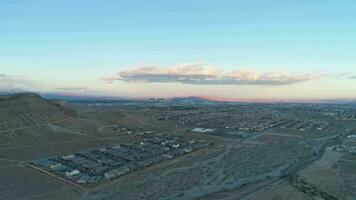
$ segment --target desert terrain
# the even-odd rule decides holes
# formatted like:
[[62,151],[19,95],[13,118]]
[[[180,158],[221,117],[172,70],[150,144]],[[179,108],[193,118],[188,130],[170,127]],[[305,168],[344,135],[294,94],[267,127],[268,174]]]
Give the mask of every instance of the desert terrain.
[[[166,103],[143,102],[125,103],[102,103],[70,102],[47,100],[36,94],[18,94],[0,97],[0,199],[36,200],[41,199],[80,199],[85,200],[108,199],[183,199],[197,199],[202,200],[229,199],[323,199],[328,200],[341,199],[356,200],[356,109],[352,106],[305,104],[242,104]],[[110,178],[102,176],[103,181],[93,184],[77,184],[79,177],[65,177],[61,180],[50,174],[56,174],[45,167],[43,171],[28,167],[32,163],[42,159],[62,158],[68,155],[76,156],[86,150],[107,148],[117,145],[142,145],[148,138],[177,138],[184,145],[196,141],[202,141],[207,144],[193,151],[186,148],[183,153],[139,168],[132,168],[124,174]],[[154,147],[159,150],[161,143]],[[127,163],[138,163],[134,160]]]

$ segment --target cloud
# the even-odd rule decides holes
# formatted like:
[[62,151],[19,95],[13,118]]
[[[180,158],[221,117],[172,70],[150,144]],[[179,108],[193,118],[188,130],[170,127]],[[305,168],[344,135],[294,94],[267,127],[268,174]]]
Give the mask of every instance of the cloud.
[[34,86],[35,85],[34,81],[32,81],[22,76],[16,76],[4,74],[0,74],[0,90],[27,90]]
[[352,77],[348,77],[351,79],[356,79],[356,76],[350,76]]
[[149,65],[141,66],[128,70],[119,72],[119,73],[113,76],[104,78],[101,80],[111,83],[118,80],[130,83],[175,83],[191,84],[210,85],[285,85],[317,79],[319,79],[327,75],[324,72],[318,71],[307,74],[292,74],[286,71],[260,72],[247,69],[243,69],[227,72],[222,71],[216,68],[208,66],[203,63],[192,63],[190,64],[182,64],[170,67],[161,67]]
[[89,89],[85,87],[58,87],[60,88],[55,88],[53,89],[65,92],[81,92],[86,91]]

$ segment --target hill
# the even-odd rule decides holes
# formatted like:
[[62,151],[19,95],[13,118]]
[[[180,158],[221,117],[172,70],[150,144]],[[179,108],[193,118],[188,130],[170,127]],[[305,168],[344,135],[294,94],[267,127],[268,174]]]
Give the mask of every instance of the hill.
[[49,123],[75,116],[75,111],[69,108],[59,104],[54,101],[47,100],[40,97],[39,95],[30,93],[22,93],[20,94],[8,95],[0,96],[0,131],[11,130],[11,129],[24,127]]

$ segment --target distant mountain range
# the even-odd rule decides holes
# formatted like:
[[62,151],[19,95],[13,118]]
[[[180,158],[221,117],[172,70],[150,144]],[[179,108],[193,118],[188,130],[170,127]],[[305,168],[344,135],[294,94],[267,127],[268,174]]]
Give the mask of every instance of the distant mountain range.
[[[198,104],[221,103],[317,103],[340,104],[351,104],[356,106],[356,99],[307,99],[303,100],[299,99],[281,100],[265,99],[232,99],[201,97],[197,96],[179,97],[165,98],[167,99],[157,98],[140,98],[120,97],[106,96],[84,95],[70,94],[54,93],[49,93],[37,93],[42,97],[48,99],[54,99],[66,101],[70,103],[121,103],[125,102],[130,103],[141,103],[145,102],[150,103],[165,103],[188,104]],[[21,93],[36,93],[34,92],[19,90],[0,90],[0,95],[7,95]]]
[[212,102],[212,101],[206,98],[193,96],[189,96],[191,97],[174,97],[169,99],[170,102],[185,103],[201,103]]

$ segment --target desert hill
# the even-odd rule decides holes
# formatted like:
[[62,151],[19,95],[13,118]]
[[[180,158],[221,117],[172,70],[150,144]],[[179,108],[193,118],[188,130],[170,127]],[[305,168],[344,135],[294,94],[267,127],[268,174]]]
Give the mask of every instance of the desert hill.
[[[20,160],[23,161],[45,157],[51,155],[61,154],[78,150],[115,143],[115,139],[102,138],[96,131],[102,126],[107,126],[117,122],[106,121],[105,119],[110,118],[110,112],[108,117],[102,113],[90,112],[85,112],[81,115],[76,108],[62,101],[44,99],[39,95],[31,93],[21,93],[10,95],[0,95],[0,159]],[[120,117],[116,120],[121,122],[124,117]],[[119,113],[112,117],[123,116]]]
[[12,95],[0,96],[0,130],[2,131],[29,126],[44,124],[53,122],[69,118],[75,116],[75,111],[67,107],[65,107],[53,101],[47,100],[40,97],[39,95],[30,93],[23,93]]

